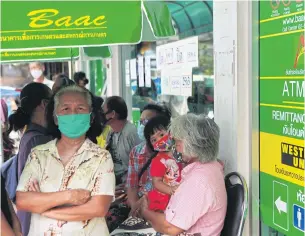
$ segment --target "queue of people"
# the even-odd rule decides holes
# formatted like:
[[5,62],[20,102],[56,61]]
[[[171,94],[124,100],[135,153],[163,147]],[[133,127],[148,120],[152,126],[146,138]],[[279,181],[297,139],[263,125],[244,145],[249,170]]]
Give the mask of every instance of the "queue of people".
[[[136,128],[128,119],[128,108],[124,100],[117,96],[108,97],[105,101],[101,98],[95,96],[84,87],[88,80],[83,72],[75,73],[74,82],[64,75],[56,75],[52,87],[37,76],[44,68],[37,62],[30,73],[36,74],[37,79],[23,88],[20,95],[20,104],[17,110],[8,117],[3,104],[1,111],[2,127],[8,127],[2,135],[6,136],[13,130],[22,132],[18,154],[7,158],[17,159],[7,168],[16,168],[17,178],[15,198],[1,204],[1,231],[11,235],[37,236],[44,235],[59,235],[64,236],[73,235],[116,235],[133,232],[139,235],[198,235],[216,236],[220,235],[224,222],[227,206],[227,199],[224,181],[223,167],[217,159],[219,144],[219,129],[214,121],[201,115],[188,114],[172,119],[170,110],[163,105],[147,104],[142,110],[139,123]],[[1,185],[4,194],[12,192],[5,183]],[[18,220],[11,204],[11,200],[16,204]],[[2,176],[2,181],[8,181],[11,175]]]

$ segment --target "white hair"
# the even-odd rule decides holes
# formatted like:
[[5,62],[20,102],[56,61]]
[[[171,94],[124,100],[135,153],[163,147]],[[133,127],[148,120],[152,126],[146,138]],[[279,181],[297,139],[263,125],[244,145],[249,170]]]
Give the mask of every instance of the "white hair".
[[183,154],[187,156],[197,158],[200,162],[205,163],[213,161],[217,159],[219,148],[219,141],[220,133],[218,125],[211,119],[208,118],[203,115],[197,115],[190,113],[185,115],[179,116],[173,120],[169,128],[172,136],[176,139],[182,141],[184,146]]
[[85,98],[90,109],[91,111],[92,107],[92,99],[91,95],[88,90],[82,88],[76,85],[70,85],[72,86],[67,86],[62,88],[55,94],[54,99],[54,114],[60,103],[60,100],[61,96],[67,93],[75,93],[80,94]]

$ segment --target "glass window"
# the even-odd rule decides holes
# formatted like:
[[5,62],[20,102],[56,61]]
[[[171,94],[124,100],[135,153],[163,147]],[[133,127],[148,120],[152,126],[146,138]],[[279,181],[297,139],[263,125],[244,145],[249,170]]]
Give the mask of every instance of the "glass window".
[[[135,58],[141,55],[145,57],[150,57],[150,66],[151,86],[147,87],[140,87],[138,78],[130,81],[130,89],[127,85],[127,92],[123,92],[125,98],[129,106],[132,107],[132,116],[134,121],[139,118],[140,111],[147,103],[165,103],[171,109],[173,116],[184,114],[190,112],[204,114],[212,118],[214,117],[214,85],[213,52],[213,1],[168,1],[167,4],[171,13],[174,27],[176,31],[176,35],[168,40],[159,40],[156,42],[142,42],[135,47]],[[161,71],[156,71],[156,47],[160,45],[197,35],[199,38],[199,68],[193,68],[192,96],[188,97],[184,96],[175,96],[162,94],[161,87]],[[125,86],[125,71],[122,76]],[[122,60],[122,65],[126,62]],[[124,45],[122,55],[124,53]],[[126,96],[130,93],[131,96]]]
[[148,57],[150,61],[151,87],[138,87],[139,80],[131,80],[132,100],[132,105],[135,119],[146,104],[151,103],[164,103],[171,109],[173,117],[190,112],[200,114],[204,114],[212,118],[213,118],[214,104],[214,80],[213,57],[213,41],[210,33],[199,37],[199,67],[193,69],[192,96],[188,97],[184,96],[177,96],[162,94],[161,87],[161,71],[157,71],[156,66],[156,46],[168,43],[168,41],[153,43],[144,42],[138,45],[137,46],[137,56],[144,56],[146,61]]

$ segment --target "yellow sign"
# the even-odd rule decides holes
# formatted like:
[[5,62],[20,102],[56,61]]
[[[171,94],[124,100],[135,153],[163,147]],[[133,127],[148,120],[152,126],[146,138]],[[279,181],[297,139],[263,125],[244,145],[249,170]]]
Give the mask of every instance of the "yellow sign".
[[265,173],[287,181],[298,185],[304,187],[304,141],[300,140],[272,134],[260,132],[260,167],[261,171]]
[[55,9],[41,9],[39,10],[35,10],[28,13],[27,16],[28,16],[32,17],[30,18],[31,22],[30,21],[29,26],[32,28],[42,28],[47,27],[53,25],[59,27],[63,26],[68,27],[75,25],[76,26],[89,26],[93,24],[95,26],[100,26],[106,23],[105,18],[106,18],[104,15],[96,17],[96,18],[92,20],[89,15],[85,16],[82,16],[78,18],[73,20],[71,16],[65,16],[58,18],[55,17],[59,14],[59,10]]

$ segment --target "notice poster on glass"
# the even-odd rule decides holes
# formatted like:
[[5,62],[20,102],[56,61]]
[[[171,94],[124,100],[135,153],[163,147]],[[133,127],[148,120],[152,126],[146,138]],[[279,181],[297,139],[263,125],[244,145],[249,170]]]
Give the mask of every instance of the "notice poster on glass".
[[182,68],[181,71],[181,91],[180,95],[185,96],[192,96],[192,68],[188,67],[189,68]]
[[130,62],[130,76],[131,80],[136,80],[137,78],[137,63],[136,59],[132,59],[128,62]]
[[170,81],[169,83],[170,78],[169,74],[167,70],[162,70],[161,73],[161,94],[168,95],[170,95]]
[[159,46],[156,48],[157,62],[157,69],[160,70],[170,67],[170,68],[187,67],[198,67],[199,63],[198,56],[198,36],[193,37],[175,42]]
[[138,59],[138,66],[139,82],[139,87],[143,87],[145,86],[144,77],[144,58],[143,56],[139,56]]
[[130,85],[130,62],[131,61],[127,60],[125,62],[125,83],[128,88]]
[[171,95],[190,96],[192,96],[192,68],[190,67],[183,67],[178,69],[172,70],[170,70],[171,91]]
[[181,76],[179,75],[170,75],[170,93],[171,95],[175,95],[177,96],[181,95]]
[[188,67],[184,67],[179,69],[171,70],[162,70],[161,73],[161,88],[162,94],[170,95],[183,96],[192,96],[192,68]]
[[151,58],[149,57],[145,57],[145,87],[146,87],[150,88],[151,86]]

